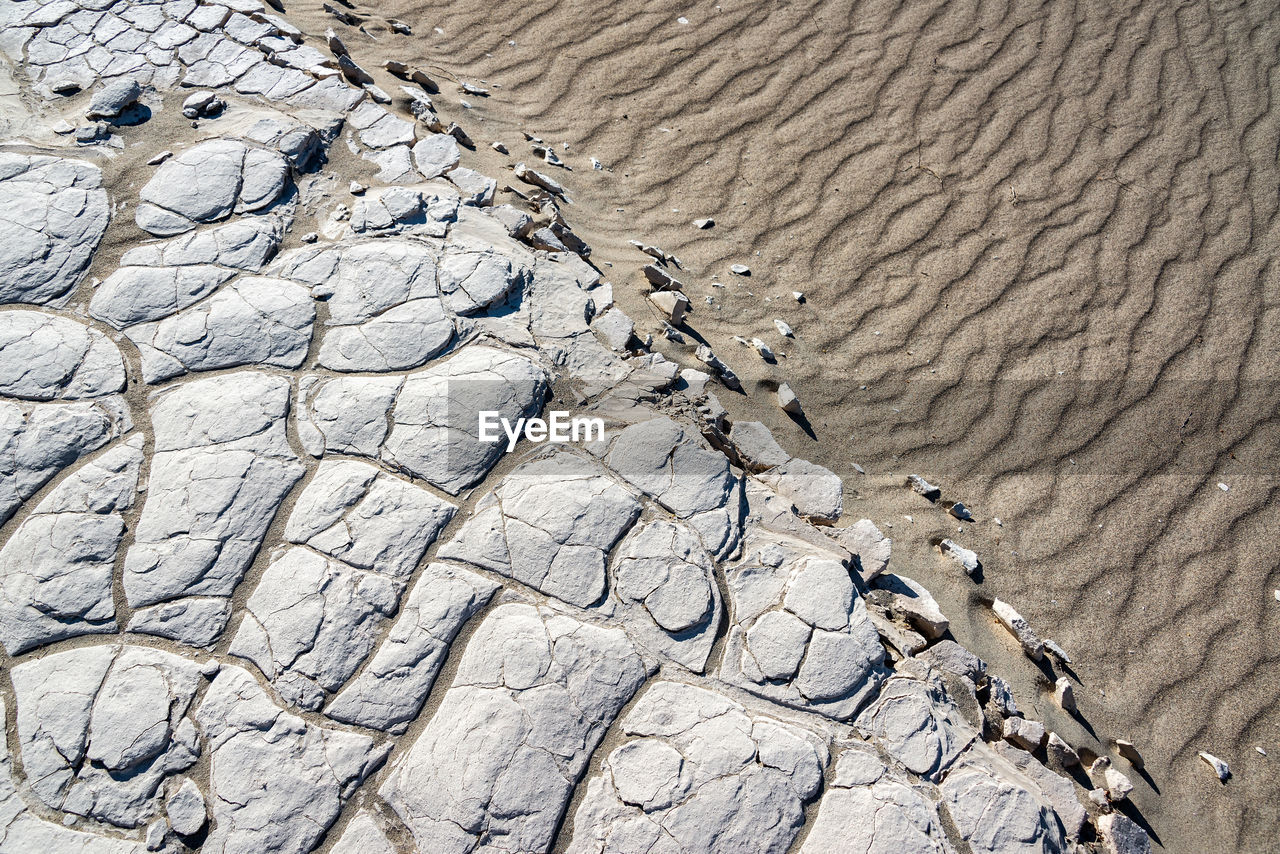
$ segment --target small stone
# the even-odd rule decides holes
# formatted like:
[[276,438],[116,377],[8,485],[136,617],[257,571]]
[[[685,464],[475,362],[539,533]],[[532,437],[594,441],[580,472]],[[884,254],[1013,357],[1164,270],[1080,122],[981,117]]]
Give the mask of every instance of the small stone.
[[1117,813],[1110,813],[1099,817],[1095,824],[1100,839],[1105,847],[1103,851],[1107,854],[1150,854],[1150,840],[1147,832],[1127,816]]
[[461,82],[459,85],[461,90],[467,94],[480,97],[487,97],[489,94],[489,90],[468,82]]
[[1115,743],[1117,751],[1124,758],[1136,769],[1140,770],[1144,768],[1144,762],[1143,758],[1131,741],[1121,739],[1117,739]]
[[921,495],[931,501],[936,501],[940,496],[941,492],[939,488],[931,484],[919,475],[913,474],[907,477],[906,486],[916,493]]
[[988,682],[991,703],[998,709],[1002,716],[1007,717],[1018,715],[1019,711],[1015,701],[1010,687],[1005,680],[997,676],[990,676]]
[[1206,752],[1200,752],[1198,756],[1213,769],[1219,780],[1223,783],[1227,782],[1231,775],[1228,763],[1221,759],[1213,755]]
[[491,144],[491,148],[496,151],[500,153],[505,155],[509,153],[508,149],[501,141],[496,141]]
[[366,185],[354,180],[350,182],[349,189],[351,195],[362,195],[367,189]]
[[388,19],[387,23],[391,28],[394,33],[405,35],[412,35],[412,28],[407,24],[396,19]]
[[679,326],[683,321],[690,304],[688,298],[678,291],[664,290],[650,293],[649,298],[664,314],[671,324]]
[[1057,734],[1052,732],[1048,734],[1047,750],[1048,754],[1055,759],[1062,767],[1067,768],[1078,765],[1080,761],[1077,752]]
[[194,119],[216,115],[224,109],[225,103],[212,91],[200,91],[192,94],[185,99],[182,106],[182,114],[189,119]]
[[55,82],[50,86],[50,90],[54,93],[63,96],[69,96],[78,93],[82,88],[80,84],[74,80],[67,79]]
[[967,507],[962,502],[956,502],[948,508],[947,512],[954,517],[963,521],[972,521],[973,517]]
[[779,385],[777,392],[777,401],[780,408],[793,415],[799,416],[803,415],[803,410],[797,396],[788,384],[784,382]]
[[752,273],[750,269],[747,265],[739,264],[735,264],[730,267],[730,271],[737,275],[744,276],[748,276]]
[[308,243],[308,244],[317,242],[318,238],[318,234],[315,232],[307,232],[301,236],[300,240],[304,243]]
[[148,851],[158,851],[164,847],[165,838],[168,831],[168,824],[162,819],[158,819],[150,824],[147,829],[145,837],[145,846]]
[[1062,664],[1067,665],[1071,665],[1071,659],[1062,647],[1053,640],[1044,640],[1044,646],[1045,652]]
[[702,219],[695,219],[692,224],[697,228],[705,230],[714,227],[715,223],[714,219],[708,218],[704,218]]
[[185,779],[176,792],[170,796],[166,802],[166,814],[175,832],[183,836],[189,836],[195,834],[205,825],[207,818],[205,799],[196,785],[191,779]]
[[211,680],[221,670],[221,661],[211,658],[201,665],[200,671],[203,676]]
[[769,346],[762,340],[758,338],[751,338],[751,344],[761,356],[765,360],[772,363],[776,360],[776,356]]
[[774,323],[779,333],[785,337],[794,338],[794,333],[791,327],[784,321],[780,319],[774,319]]
[[1024,618],[1010,605],[996,598],[992,605],[993,610],[999,620],[1018,640],[1026,654],[1035,661],[1040,661],[1043,656],[1044,644],[1036,635]]
[[1070,681],[1067,677],[1060,677],[1055,684],[1055,700],[1061,708],[1069,713],[1074,713],[1077,709],[1073,687]]
[[147,161],[147,165],[159,165],[172,156],[172,152],[168,150],[165,150],[160,152]]
[[135,79],[123,78],[103,86],[95,93],[85,114],[89,119],[117,117],[126,109],[135,103],[141,95],[141,88]]
[[1133,789],[1133,785],[1127,776],[1115,768],[1110,766],[1103,770],[1103,778],[1105,782],[1105,788],[1109,800],[1115,802],[1126,800]]
[[1093,804],[1101,809],[1106,810],[1110,810],[1110,804],[1105,789],[1101,788],[1096,788],[1088,791],[1088,798]]
[[1008,741],[1024,749],[1032,752],[1039,748],[1045,736],[1045,729],[1041,723],[1018,717],[1011,717],[1005,720],[1003,727],[1003,737]]
[[981,563],[976,553],[963,547],[949,539],[943,539],[938,545],[939,551],[944,555],[959,563],[964,569],[967,574],[971,576],[981,568]]
[[792,294],[794,300],[798,303],[802,304],[806,301],[806,297],[804,293],[797,291],[793,291]]
[[596,157],[591,157],[590,160],[593,169],[598,171],[603,169],[603,164]]

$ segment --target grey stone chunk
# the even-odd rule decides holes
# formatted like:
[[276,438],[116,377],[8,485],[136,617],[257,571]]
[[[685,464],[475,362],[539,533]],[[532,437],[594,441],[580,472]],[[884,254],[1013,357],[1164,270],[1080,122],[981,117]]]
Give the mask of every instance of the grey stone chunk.
[[397,854],[397,850],[387,838],[370,811],[362,809],[350,821],[338,841],[331,850],[331,854]]
[[300,495],[286,525],[284,536],[288,541],[306,545],[360,569],[373,570],[395,578],[404,579],[411,575],[422,555],[453,516],[457,508],[428,491],[385,473],[371,465],[353,460],[328,460],[322,462],[314,477]]
[[975,684],[986,674],[986,663],[971,652],[952,640],[943,640],[917,654],[916,658],[927,662],[931,665],[945,671],[966,677]]
[[[79,831],[41,819],[28,807],[13,782],[13,764],[8,752],[7,739],[0,739],[0,817],[0,851],[74,852],[78,854],[142,854],[146,848],[141,842]],[[0,698],[0,717],[5,713],[5,704]]]
[[592,327],[600,337],[604,344],[614,351],[626,351],[635,331],[635,325],[632,319],[617,307],[612,307],[591,322]]
[[108,225],[109,213],[106,193],[101,187],[101,175],[97,166],[81,161],[38,155],[28,155],[0,152],[0,304],[14,302],[34,303],[63,306],[84,273]]
[[890,608],[929,640],[939,640],[949,629],[949,621],[943,613],[932,595],[924,587],[908,577],[890,573],[884,573],[875,578],[873,584],[875,588],[888,594]]
[[659,681],[644,694],[621,723],[625,741],[606,756],[599,774],[589,781],[585,795],[573,819],[573,836],[567,849],[570,854],[600,854],[607,851],[720,851],[787,852],[804,821],[804,804],[818,794],[827,757],[825,741],[801,728],[746,711],[743,706],[717,693],[689,685]]
[[421,181],[422,177],[413,167],[411,151],[408,145],[396,145],[382,150],[367,152],[362,152],[362,157],[378,166],[379,170],[375,177],[378,181],[390,184],[412,184]]
[[188,712],[200,681],[198,665],[178,656],[150,648],[112,645],[84,647],[28,661],[11,669],[18,709],[17,722],[24,767],[33,793],[51,808],[97,819],[125,828],[141,827],[155,815],[157,804],[156,794],[166,777],[194,765],[200,752],[195,728]]
[[307,710],[317,710],[323,704],[326,692],[336,691],[352,676],[376,642],[381,623],[396,611],[403,583],[377,573],[361,571],[297,546],[285,550],[274,558],[246,603],[244,617],[228,651],[254,662],[287,702]]
[[259,277],[239,278],[206,300],[165,319],[129,327],[125,333],[140,350],[144,382],[154,384],[189,372],[252,365],[298,368],[305,359],[310,342],[315,315],[315,309],[307,287],[285,280]]
[[778,534],[757,531],[748,541],[749,557],[725,570],[735,623],[730,626],[721,673],[722,678],[773,701],[844,720],[853,716],[874,694],[884,677],[884,648],[848,570],[833,554]]
[[337,817],[347,798],[385,759],[389,745],[377,745],[369,736],[316,726],[276,706],[249,673],[238,667],[222,666],[195,714],[210,753],[210,798],[213,823],[201,850],[209,854],[249,851],[267,851],[294,854],[309,852]]
[[752,471],[763,471],[782,464],[791,459],[790,455],[778,445],[772,434],[765,425],[759,422],[735,422],[730,432],[730,438],[745,466]]
[[457,167],[448,173],[446,177],[461,191],[464,203],[480,207],[484,207],[492,204],[497,185],[495,180],[473,170],[463,167]]
[[800,515],[817,524],[830,524],[838,520],[842,513],[843,503],[843,485],[839,477],[826,468],[801,459],[794,458],[760,475],[760,479],[790,501]]
[[259,271],[274,255],[283,237],[283,223],[275,215],[238,220],[192,232],[166,241],[143,244],[130,249],[123,254],[120,262],[122,266],[174,266],[213,265],[247,271]]
[[124,532],[123,514],[134,502],[142,459],[142,436],[137,436],[83,465],[48,494],[0,548],[0,639],[9,655],[16,655],[35,647],[78,635],[115,631],[112,583],[115,555]]
[[0,312],[0,395],[37,400],[91,398],[119,392],[124,388],[125,376],[123,362],[117,347],[99,331],[72,320],[35,311],[16,310]]
[[60,403],[23,403],[0,399],[0,523],[8,519],[23,501],[29,498],[58,472],[73,464],[85,455],[103,446],[113,438],[131,427],[123,401],[111,395],[92,402],[87,401]]
[[1127,816],[1117,813],[1111,813],[1099,817],[1095,823],[1106,854],[1151,854],[1150,840],[1147,832]]
[[134,104],[141,95],[141,88],[135,79],[121,78],[104,85],[95,92],[85,115],[89,119],[117,117],[126,109]]
[[712,558],[695,532],[685,524],[660,519],[636,527],[620,546],[613,567],[613,576],[618,598],[632,607],[633,616],[627,615],[628,627],[637,642],[694,672],[703,672],[710,654],[722,612],[719,590],[715,582]]
[[509,604],[495,609],[479,628],[462,656],[455,679],[430,722],[393,768],[378,791],[409,828],[419,846],[440,854],[486,850],[542,851],[549,847],[574,787],[606,729],[647,676],[646,667],[621,630],[597,627],[529,605]]
[[192,381],[157,395],[150,410],[155,439],[149,479],[149,492],[124,567],[124,592],[133,608],[166,602],[186,596],[229,597],[244,574],[283,498],[304,471],[284,435],[290,385],[284,379],[256,372],[245,371]]
[[657,417],[625,428],[612,439],[605,461],[610,468],[697,530],[708,550],[719,560],[734,552],[740,542],[742,514],[741,481],[733,475],[727,457],[702,446],[699,436],[666,417]]
[[119,329],[145,322],[160,320],[199,301],[235,275],[235,271],[211,265],[195,264],[183,266],[122,266],[100,283],[89,304],[90,315]]
[[610,286],[600,284],[598,275],[575,255],[536,259],[534,276],[525,300],[530,309],[529,327],[540,348],[573,379],[582,383],[582,393],[589,397],[615,386],[631,373],[631,367],[602,345],[589,326],[589,321],[596,311],[612,301]]
[[252,148],[237,140],[217,139],[201,143],[164,162],[138,195],[142,202],[136,215],[138,226],[152,233],[163,236],[178,234],[194,228],[196,224],[224,219],[232,213],[257,210],[273,202],[284,190],[288,176],[288,165],[283,155],[274,151]]
[[891,554],[892,541],[887,537],[868,519],[862,519],[850,526],[836,531],[836,540],[851,552],[858,555],[861,568],[861,576],[864,582],[869,583],[886,570]]
[[460,154],[456,140],[448,134],[431,134],[413,145],[412,151],[416,168],[427,179],[439,177],[457,166],[460,159]]
[[1044,645],[1026,621],[1012,606],[1002,600],[996,599],[992,605],[992,609],[1001,623],[1019,642],[1027,656],[1036,661],[1040,661],[1043,656]]
[[1069,850],[1061,828],[1052,808],[1032,781],[1020,773],[1010,764],[976,753],[955,766],[940,787],[942,800],[955,826],[972,851],[999,854],[1018,852],[1042,852],[1046,854],[1064,854]]
[[408,595],[401,613],[380,647],[362,671],[333,700],[324,711],[328,716],[339,721],[397,733],[403,732],[420,711],[444,663],[451,644],[463,625],[484,606],[499,588],[497,584],[471,572],[433,562],[424,571]]
[[518,467],[477,504],[474,513],[453,541],[442,548],[439,556],[460,560],[506,575],[545,593],[583,608],[598,602],[606,591],[606,556],[639,515],[641,506],[634,496],[604,474],[598,464],[569,453],[562,453]]
[[179,787],[166,799],[166,814],[174,831],[181,835],[191,835],[197,833],[205,825],[207,818],[206,804],[202,793],[192,780],[184,779]]
[[322,366],[341,371],[372,371],[405,370],[417,367],[443,350],[454,337],[454,323],[442,306],[437,285],[435,252],[421,242],[394,238],[321,249],[309,249],[288,253],[273,266],[282,275],[312,284],[315,295],[327,301],[329,317],[320,347],[319,361]]
[[1008,741],[1026,750],[1031,751],[1038,749],[1045,736],[1045,729],[1042,724],[1019,717],[1008,717],[1003,724],[1003,737]]
[[934,781],[938,780],[977,735],[964,720],[939,683],[923,681],[907,673],[893,675],[884,685],[879,696],[857,719],[856,726],[865,737],[873,739],[908,770]]
[[855,851],[867,854],[950,854],[951,848],[946,839],[933,802],[918,788],[888,774],[888,770],[871,751],[851,746],[837,758],[835,778],[824,793],[812,825],[799,854],[824,854],[837,851]]

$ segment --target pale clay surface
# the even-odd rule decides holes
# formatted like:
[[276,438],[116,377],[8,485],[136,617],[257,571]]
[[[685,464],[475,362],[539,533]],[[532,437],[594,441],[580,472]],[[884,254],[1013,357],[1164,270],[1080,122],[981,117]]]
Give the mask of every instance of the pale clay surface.
[[[843,511],[842,483],[830,471],[789,456],[760,423],[718,424],[705,375],[635,349],[637,325],[612,304],[612,287],[576,255],[547,249],[578,244],[562,223],[534,230],[531,211],[493,203],[498,182],[470,168],[455,136],[435,132],[425,92],[409,114],[345,80],[363,73],[257,1],[132,3],[127,0],[23,0],[0,11],[0,44],[42,110],[26,127],[51,127],[64,90],[104,125],[63,137],[41,130],[43,154],[0,152],[0,638],[11,685],[0,698],[15,723],[0,746],[0,851],[137,852],[431,852],[778,851],[955,852],[1069,851],[1086,817],[1072,784],[1012,745],[987,746],[951,680],[985,681],[985,665],[943,636],[948,621],[924,588],[889,571],[891,540],[866,519],[832,532]],[[512,420],[538,415],[571,386],[580,409],[607,420],[605,439],[551,450],[481,441],[476,414],[491,409]],[[194,88],[228,103],[175,143],[175,153],[121,180],[109,151],[120,136],[145,149],[147,126],[179,108]],[[381,183],[339,205],[310,179],[336,144],[376,163]],[[917,660],[886,651],[885,620],[937,642]],[[1146,841],[1117,815],[1098,827],[1113,847]],[[115,261],[92,265],[107,232],[134,235]],[[520,169],[527,192],[565,194],[549,174]],[[304,212],[317,212],[319,239],[291,240]],[[868,609],[869,582],[893,607]],[[1011,716],[1004,726],[1022,734],[1039,725]]]

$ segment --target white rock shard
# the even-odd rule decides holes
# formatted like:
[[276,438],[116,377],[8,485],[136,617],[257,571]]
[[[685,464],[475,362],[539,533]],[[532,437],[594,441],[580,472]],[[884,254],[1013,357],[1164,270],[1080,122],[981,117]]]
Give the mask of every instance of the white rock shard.
[[1034,660],[1039,661],[1043,657],[1044,645],[1025,619],[1010,605],[999,599],[995,599],[992,604],[992,609],[999,621],[1019,642],[1026,654]]

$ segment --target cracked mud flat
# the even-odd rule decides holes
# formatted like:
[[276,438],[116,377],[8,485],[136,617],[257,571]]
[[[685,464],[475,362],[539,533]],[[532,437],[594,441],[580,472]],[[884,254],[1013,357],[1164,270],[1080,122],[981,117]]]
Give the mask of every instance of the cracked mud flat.
[[[594,234],[579,172],[560,172],[555,151],[507,173],[485,126],[458,104],[494,96],[433,67],[384,67],[371,34],[392,35],[385,16],[305,7],[283,13],[254,1],[24,0],[0,8],[0,47],[8,58],[0,121],[0,632],[6,736],[0,748],[0,852],[619,852],[736,851],[999,852],[1148,851],[1150,816],[1127,798],[1142,772],[1047,699],[1018,656],[998,650],[985,663],[947,634],[987,618],[907,577],[942,575],[925,530],[882,529],[855,510],[837,472],[790,454],[770,436],[771,404],[743,418],[729,388],[743,358],[717,340],[717,355],[667,357],[645,341],[654,319],[579,235]],[[552,408],[605,420],[604,439],[569,445],[487,443],[476,428],[481,410],[515,421]],[[1053,678],[1074,676],[1021,597],[1009,597],[1033,619],[1009,618]],[[953,517],[904,489],[936,526]]]

